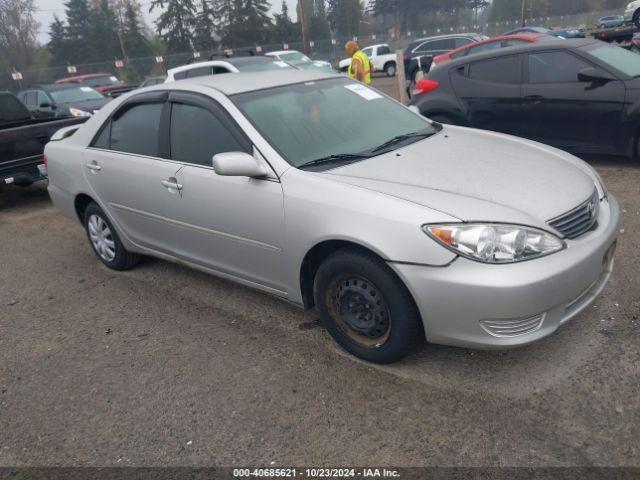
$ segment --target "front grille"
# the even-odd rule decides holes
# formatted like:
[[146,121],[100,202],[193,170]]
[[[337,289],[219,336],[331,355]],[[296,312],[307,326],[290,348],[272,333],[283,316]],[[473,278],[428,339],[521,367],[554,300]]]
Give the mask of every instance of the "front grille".
[[493,336],[500,337],[513,337],[523,335],[534,332],[540,328],[544,319],[545,314],[542,314],[522,319],[498,320],[481,320],[480,323],[483,329]]
[[571,239],[577,238],[592,228],[598,216],[600,201],[596,190],[590,198],[574,209],[564,214],[549,221],[548,224],[565,237]]

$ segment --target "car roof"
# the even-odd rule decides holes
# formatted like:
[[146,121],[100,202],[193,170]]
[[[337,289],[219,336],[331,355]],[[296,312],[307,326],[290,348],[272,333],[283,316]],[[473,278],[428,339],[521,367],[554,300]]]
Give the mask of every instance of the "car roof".
[[474,32],[461,32],[463,33],[446,34],[434,36],[419,38],[411,42],[409,46],[427,41],[430,41],[444,39],[460,37],[481,37],[482,34]]
[[522,33],[524,34],[504,35],[498,36],[468,44],[449,52],[451,54],[468,49],[475,46],[502,41],[513,40],[523,40],[533,42],[545,36],[545,34],[537,33]]
[[285,71],[271,71],[261,72],[259,76],[252,72],[242,72],[234,74],[215,75],[196,77],[169,84],[163,84],[149,88],[156,89],[171,88],[182,89],[189,85],[209,87],[220,91],[227,96],[295,84],[333,78],[346,78],[345,76],[316,70],[298,70],[290,69]]
[[572,50],[599,42],[599,40],[591,38],[589,39],[570,39],[572,40],[557,39],[541,42],[526,43],[522,45],[511,47],[507,49],[498,49],[469,56],[462,57],[447,63],[445,68],[439,68],[434,71],[440,71],[458,67],[471,61],[476,61],[504,56],[507,56],[532,51],[555,49],[559,49]]
[[65,82],[81,80],[91,78],[107,76],[116,76],[112,73],[95,73],[93,74],[87,74],[68,77],[65,77],[56,81],[56,83],[59,82]]
[[204,67],[228,64],[236,67],[240,67],[248,65],[253,65],[263,63],[272,63],[277,60],[272,57],[262,56],[248,56],[244,57],[222,57],[218,59],[192,63],[172,68],[168,72],[169,74],[173,74],[184,71]]
[[274,51],[268,52],[263,55],[268,56],[270,56],[283,54],[292,53],[303,53],[297,50],[281,50],[279,51]]
[[[40,84],[32,86],[27,90],[36,90],[53,91],[57,91],[69,89],[88,88],[82,86],[75,83],[59,83],[57,84],[44,84],[40,85]],[[90,88],[92,87],[87,87]]]

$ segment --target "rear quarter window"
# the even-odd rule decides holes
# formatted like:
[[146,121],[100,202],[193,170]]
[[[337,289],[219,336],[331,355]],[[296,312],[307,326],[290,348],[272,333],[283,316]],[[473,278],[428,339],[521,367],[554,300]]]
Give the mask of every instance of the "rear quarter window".
[[472,79],[486,82],[512,84],[521,83],[522,77],[520,56],[515,55],[513,56],[501,57],[470,63],[468,71],[468,77]]

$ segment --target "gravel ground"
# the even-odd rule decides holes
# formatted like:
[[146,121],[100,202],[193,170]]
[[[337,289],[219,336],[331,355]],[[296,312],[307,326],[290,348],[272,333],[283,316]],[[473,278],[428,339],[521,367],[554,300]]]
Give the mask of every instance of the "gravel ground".
[[50,204],[44,183],[24,189],[6,188],[0,195],[0,241],[3,265],[0,274],[0,465],[137,465],[304,465],[627,466],[640,466],[639,376],[640,289],[638,243],[640,236],[640,166],[617,159],[591,160],[624,210],[624,231],[620,238],[614,276],[597,303],[547,339],[531,346],[506,352],[483,352],[430,345],[398,364],[383,367],[363,363],[341,352],[318,324],[316,313],[306,312],[255,291],[166,262],[149,259],[132,272],[110,272],[97,261],[78,222],[61,217]]

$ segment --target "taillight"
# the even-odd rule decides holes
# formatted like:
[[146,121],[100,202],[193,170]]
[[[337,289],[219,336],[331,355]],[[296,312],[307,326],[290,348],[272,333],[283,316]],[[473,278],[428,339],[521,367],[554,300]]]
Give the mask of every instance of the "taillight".
[[415,85],[413,89],[413,95],[425,94],[433,91],[439,87],[439,82],[433,80],[427,79],[420,79]]
[[406,53],[403,57],[403,61],[405,62],[409,61],[409,57]]
[[48,168],[48,159],[47,155],[44,155],[43,158],[43,162],[46,168],[47,166]]

